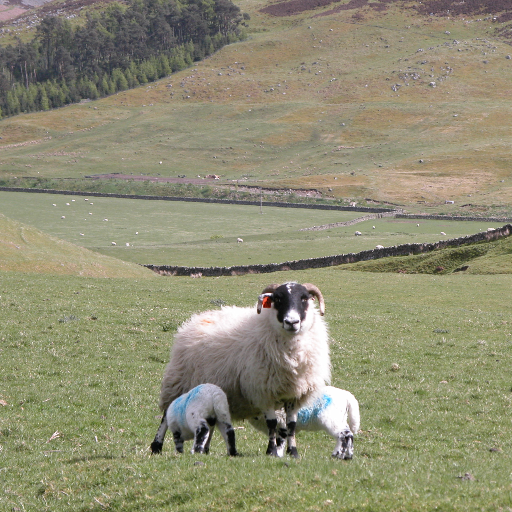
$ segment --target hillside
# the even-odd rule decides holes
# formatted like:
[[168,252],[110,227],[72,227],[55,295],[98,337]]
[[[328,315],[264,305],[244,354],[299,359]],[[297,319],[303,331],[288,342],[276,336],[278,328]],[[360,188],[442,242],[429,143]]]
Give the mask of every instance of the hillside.
[[483,3],[480,12],[443,15],[450,4],[427,4],[437,9],[435,16],[418,10],[423,4],[349,2],[320,5],[305,11],[297,0],[272,5],[260,0],[244,0],[236,3],[250,15],[248,40],[231,45],[195,66],[158,82],[100,100],[43,113],[17,116],[0,121],[0,179],[11,184],[24,177],[77,178],[106,173],[170,177],[185,176],[184,181],[208,174],[220,174],[219,184],[244,184],[299,188],[315,188],[330,196],[363,203],[367,199],[403,205],[410,211],[442,211],[460,214],[480,212],[507,215],[512,199],[509,151],[512,142],[510,81],[512,77],[512,49],[503,34],[508,25],[507,17],[490,18]]
[[109,277],[143,278],[154,277],[154,273],[135,264],[128,263],[111,257],[105,256],[45,234],[37,229],[12,220],[0,214],[0,271],[17,271],[93,277]]

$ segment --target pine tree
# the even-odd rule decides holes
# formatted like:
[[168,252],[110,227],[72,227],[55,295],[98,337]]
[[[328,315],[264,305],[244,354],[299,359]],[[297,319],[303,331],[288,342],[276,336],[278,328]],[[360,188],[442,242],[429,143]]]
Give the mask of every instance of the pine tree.
[[39,103],[40,109],[46,111],[50,109],[50,103],[47,94],[46,90],[43,84],[39,84]]

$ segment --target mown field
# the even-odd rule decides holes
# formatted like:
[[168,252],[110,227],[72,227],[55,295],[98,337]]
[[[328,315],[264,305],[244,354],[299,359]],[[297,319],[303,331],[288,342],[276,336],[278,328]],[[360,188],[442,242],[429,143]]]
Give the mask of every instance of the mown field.
[[[212,279],[166,278],[151,280],[78,278],[4,272],[0,274],[0,345],[2,368],[0,395],[0,509],[5,510],[71,511],[102,510],[256,511],[271,510],[377,510],[430,511],[507,510],[512,506],[510,409],[512,400],[509,364],[512,346],[508,300],[512,283],[510,276],[430,276],[344,272],[336,268],[292,273]],[[322,433],[300,433],[298,440],[301,460],[267,458],[265,454],[266,440],[244,423],[236,424],[240,458],[229,459],[219,434],[215,435],[210,456],[175,455],[169,438],[161,456],[151,456],[148,448],[160,419],[157,402],[160,381],[176,326],[195,311],[217,307],[221,303],[251,306],[267,282],[293,279],[316,283],[325,295],[332,345],[333,384],[351,390],[360,401],[362,420],[353,461],[330,460],[334,441]]]

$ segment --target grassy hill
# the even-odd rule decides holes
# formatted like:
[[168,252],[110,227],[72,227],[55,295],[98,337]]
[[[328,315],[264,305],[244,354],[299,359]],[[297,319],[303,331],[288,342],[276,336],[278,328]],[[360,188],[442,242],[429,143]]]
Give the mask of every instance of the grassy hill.
[[0,213],[0,271],[19,271],[45,274],[45,273],[94,277],[109,277],[144,278],[153,277],[155,274],[137,265],[99,254],[48,235],[32,227],[10,219]]
[[328,5],[289,16],[277,16],[260,11],[269,4],[259,0],[244,0],[236,3],[251,16],[248,40],[226,47],[205,61],[159,82],[94,102],[0,121],[0,179],[12,180],[29,176],[85,179],[88,175],[111,172],[166,176],[220,174],[222,184],[240,180],[254,185],[317,188],[329,196],[362,202],[366,198],[402,204],[411,211],[490,212],[503,214],[510,211],[512,184],[508,154],[511,142],[510,87],[512,65],[510,45],[500,32],[506,25],[483,14],[434,16],[419,13],[414,4],[376,3],[353,8],[356,3]]

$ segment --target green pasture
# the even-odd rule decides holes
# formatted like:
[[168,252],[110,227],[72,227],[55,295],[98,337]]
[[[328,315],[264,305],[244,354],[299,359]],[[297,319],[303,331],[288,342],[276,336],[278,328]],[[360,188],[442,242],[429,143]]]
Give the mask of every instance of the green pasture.
[[[202,511],[334,510],[349,511],[494,511],[512,508],[511,372],[512,333],[508,306],[512,279],[510,275],[486,276],[462,275],[436,276],[350,272],[332,269],[211,279],[168,278],[146,279],[104,279],[0,273],[0,478],[0,510],[19,511]],[[267,458],[265,438],[243,422],[235,425],[240,458],[227,458],[220,435],[215,435],[210,456],[175,455],[170,437],[161,456],[150,456],[149,446],[159,422],[158,397],[160,381],[176,327],[192,313],[222,304],[254,305],[259,292],[269,281],[306,280],[318,284],[326,299],[326,320],[330,326],[333,384],[351,390],[360,402],[362,419],[353,461],[340,461],[329,458],[335,442],[324,433],[301,433],[298,437],[300,460]]]
[[[12,219],[32,225],[48,234],[97,252],[126,261],[142,264],[197,266],[225,266],[245,264],[276,263],[299,259],[348,253],[371,249],[378,245],[390,246],[406,243],[424,243],[474,234],[500,224],[478,221],[455,222],[446,220],[374,219],[351,225],[315,231],[299,231],[304,228],[348,221],[366,215],[360,212],[351,212],[251,206],[141,200],[26,193],[0,192],[0,213]],[[244,243],[237,243],[237,237],[243,238]],[[363,236],[355,236],[355,231],[360,231]]]

